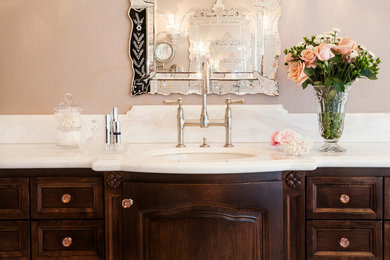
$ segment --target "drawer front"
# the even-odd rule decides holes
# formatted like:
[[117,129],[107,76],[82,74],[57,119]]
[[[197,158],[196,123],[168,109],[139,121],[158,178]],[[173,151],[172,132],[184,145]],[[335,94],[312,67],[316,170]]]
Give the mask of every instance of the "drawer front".
[[104,222],[101,220],[51,220],[47,221],[36,221],[32,222],[32,259],[54,259],[58,260],[65,259],[69,260],[76,259],[90,260],[99,259],[104,259]]
[[307,260],[314,260],[349,259],[353,260],[362,259],[382,259],[382,223],[379,221],[349,221],[327,220],[313,220],[307,222]]
[[390,220],[390,177],[386,177],[384,182],[385,184],[385,189],[384,206],[384,216],[386,220]]
[[13,260],[19,260],[30,259],[30,222],[26,221],[0,221],[0,259]]
[[0,219],[29,219],[29,178],[0,178]]
[[384,224],[384,260],[390,260],[390,221],[386,221]]
[[53,178],[47,177],[45,178],[34,178],[31,180],[32,200],[32,208],[31,213],[33,218],[37,219],[42,218],[49,219],[58,218],[62,219],[67,218],[103,218],[103,196],[102,179],[93,177],[89,178]]
[[382,177],[309,177],[307,180],[307,218],[328,219],[381,219],[383,214],[383,208],[382,204],[383,200],[382,181]]

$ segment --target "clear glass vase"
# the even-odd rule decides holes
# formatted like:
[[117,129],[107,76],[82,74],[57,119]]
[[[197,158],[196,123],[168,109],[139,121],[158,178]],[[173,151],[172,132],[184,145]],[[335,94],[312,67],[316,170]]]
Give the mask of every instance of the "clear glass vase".
[[338,141],[341,136],[343,132],[344,128],[345,109],[350,86],[346,86],[344,92],[340,92],[335,90],[333,86],[328,87],[322,86],[313,86],[317,99],[318,103],[318,107],[317,111],[318,115],[319,123],[320,134],[324,140],[324,144],[318,149],[323,152],[345,152],[346,149],[338,145]]

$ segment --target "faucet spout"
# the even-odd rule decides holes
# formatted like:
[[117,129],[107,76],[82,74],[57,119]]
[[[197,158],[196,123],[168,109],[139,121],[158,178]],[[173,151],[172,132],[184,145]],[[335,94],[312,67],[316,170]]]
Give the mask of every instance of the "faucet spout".
[[202,62],[202,108],[200,120],[200,124],[201,128],[207,128],[209,125],[209,119],[207,109],[207,96],[210,92],[210,75],[211,73],[209,64],[207,60],[206,60]]

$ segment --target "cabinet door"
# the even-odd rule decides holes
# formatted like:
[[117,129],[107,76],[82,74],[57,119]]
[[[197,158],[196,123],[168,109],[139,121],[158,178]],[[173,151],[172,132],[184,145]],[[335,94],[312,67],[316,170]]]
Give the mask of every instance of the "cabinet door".
[[124,183],[124,197],[132,199],[134,203],[130,208],[124,209],[124,251],[125,259],[172,260],[188,260],[211,259],[215,260],[238,259],[252,260],[264,259],[281,260],[282,256],[281,244],[283,240],[282,231],[282,182],[272,182],[237,184],[164,184],[142,183]]
[[0,178],[0,219],[29,219],[29,182],[28,178]]

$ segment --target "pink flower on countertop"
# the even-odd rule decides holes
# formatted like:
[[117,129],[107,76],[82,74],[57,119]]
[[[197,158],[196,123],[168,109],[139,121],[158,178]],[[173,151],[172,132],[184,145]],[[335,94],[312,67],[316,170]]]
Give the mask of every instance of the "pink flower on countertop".
[[276,131],[272,134],[271,139],[271,146],[275,146],[280,144],[280,143],[276,141],[276,137],[279,133],[279,131]]
[[334,57],[335,56],[331,50],[328,44],[326,43],[321,43],[320,45],[314,48],[314,51],[318,59],[322,61],[326,61]]
[[288,142],[288,138],[291,137],[298,135],[296,132],[290,129],[284,129],[282,130],[278,130],[273,133],[271,137],[271,146],[274,146],[287,143]]
[[311,49],[306,49],[301,52],[301,56],[305,63],[307,69],[308,68],[315,68],[318,66],[315,63],[316,60],[317,62],[317,57],[315,51]]
[[300,61],[295,61],[297,62],[293,62],[289,63],[288,70],[288,79],[289,79],[296,82],[297,84],[297,86],[299,86],[305,81],[308,79],[308,76],[306,75],[304,71],[305,67],[305,63],[304,63]]
[[359,50],[357,43],[350,38],[346,37],[340,41],[339,45],[334,46],[333,49],[334,50],[341,54],[345,55],[349,54],[353,51],[355,50],[357,53]]

